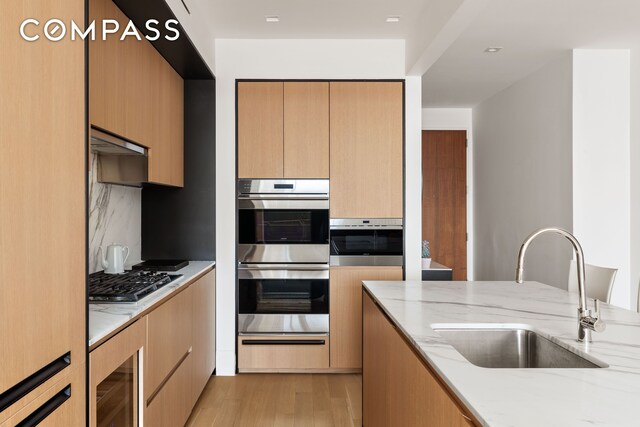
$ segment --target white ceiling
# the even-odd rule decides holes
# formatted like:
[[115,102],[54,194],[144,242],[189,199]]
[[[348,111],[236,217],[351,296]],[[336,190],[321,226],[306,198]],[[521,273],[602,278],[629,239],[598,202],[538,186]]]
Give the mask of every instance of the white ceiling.
[[[217,38],[296,39],[316,38],[336,39],[347,38],[378,39],[405,39],[412,31],[425,6],[430,0],[185,0],[197,3],[198,9],[207,14],[211,23],[213,35]],[[280,23],[265,23],[265,15],[279,15]],[[402,17],[400,23],[385,23],[388,15],[398,15]]]
[[[574,48],[628,48],[640,46],[640,0],[488,0],[487,6],[426,73],[423,77],[423,107],[472,107],[531,73],[562,53]],[[489,46],[505,47],[499,54],[489,54],[483,52]]]

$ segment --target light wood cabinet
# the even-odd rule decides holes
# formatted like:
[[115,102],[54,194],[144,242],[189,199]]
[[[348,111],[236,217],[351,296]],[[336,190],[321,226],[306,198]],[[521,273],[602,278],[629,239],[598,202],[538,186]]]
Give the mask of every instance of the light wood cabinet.
[[190,354],[177,368],[171,375],[163,386],[159,391],[152,399],[145,410],[144,421],[144,426],[163,427],[169,427],[184,426],[189,416],[195,402],[192,398],[192,365],[193,359]]
[[462,427],[474,424],[466,409],[459,406],[436,375],[415,353],[366,292],[363,295],[364,322],[363,329],[364,342],[363,367],[363,425],[369,427],[398,425],[405,426]]
[[316,370],[329,368],[329,341],[327,335],[283,336],[252,336],[244,335],[238,337],[238,368],[240,372],[298,372],[306,370]]
[[[41,398],[49,386],[71,371],[74,393],[48,420],[68,420],[58,425],[80,425],[84,424],[86,348],[85,331],[85,193],[87,181],[85,171],[85,113],[84,44],[66,37],[56,43],[45,40],[41,30],[29,25],[29,32],[40,33],[40,40],[28,43],[19,35],[18,26],[27,17],[36,19],[43,24],[53,16],[65,22],[84,22],[84,1],[49,2],[40,0],[2,2],[0,17],[0,36],[3,59],[0,64],[0,256],[0,395],[28,377],[39,378],[38,371],[70,351],[70,363],[59,373],[18,399],[21,393],[4,394],[14,403],[0,412],[0,424],[19,413],[25,416],[35,410],[32,403]],[[61,263],[58,254],[63,254],[66,261]]]
[[330,82],[330,190],[331,218],[403,218],[403,82]]
[[[139,386],[141,381],[139,358],[139,352],[145,345],[146,337],[147,319],[146,317],[133,323],[90,353],[89,357],[90,365],[89,388],[89,427],[112,425],[111,419],[117,420],[124,425],[137,425],[137,412]],[[108,418],[106,419],[97,419],[99,414]],[[124,419],[126,415],[132,416],[134,419]],[[115,405],[107,400],[115,401],[117,405]],[[129,403],[125,400],[129,394]],[[102,407],[98,408],[99,399]]]
[[215,276],[215,270],[206,274],[190,286],[193,288],[193,307],[192,316],[193,340],[192,360],[193,366],[192,395],[193,402],[196,402],[210,378],[215,368],[215,353],[216,349],[215,334],[216,323],[215,318],[216,289]]
[[329,82],[286,82],[239,82],[237,95],[238,111],[238,177],[243,178],[329,178]]
[[[119,37],[107,37],[107,41],[100,38],[90,42],[89,57],[89,124],[149,148],[149,182],[175,186],[183,186],[184,116],[183,112],[184,94],[183,80],[146,39],[139,41],[131,36],[120,42]],[[122,29],[130,21],[111,0],[89,0],[89,19],[98,22],[105,18],[116,19]]]
[[283,82],[239,82],[237,86],[237,100],[238,178],[282,178],[284,165],[283,112]]
[[329,82],[284,82],[284,178],[329,178]]
[[362,282],[368,280],[402,280],[403,276],[402,267],[330,267],[330,365],[332,369],[362,369]]
[[[35,420],[42,418],[39,424],[43,426],[49,426],[82,427],[86,426],[85,407],[85,369],[86,365],[82,363],[77,365],[75,369],[66,373],[58,378],[58,381],[39,395],[2,424],[2,427],[13,427],[38,424]],[[52,405],[54,409],[50,412]]]
[[[146,401],[160,389],[162,385],[175,369],[190,355],[192,346],[192,312],[193,308],[192,293],[192,287],[189,287],[154,310],[147,315],[147,338],[145,355],[144,392]],[[188,395],[192,395],[190,389]]]

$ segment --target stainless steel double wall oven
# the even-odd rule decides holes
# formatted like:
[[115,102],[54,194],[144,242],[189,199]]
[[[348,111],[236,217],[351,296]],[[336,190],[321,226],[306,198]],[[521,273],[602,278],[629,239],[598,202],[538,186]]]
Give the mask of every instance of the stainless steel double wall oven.
[[325,179],[308,179],[304,180],[242,179],[238,181],[238,332],[242,334],[278,334],[295,333],[324,334],[329,332],[329,181]]

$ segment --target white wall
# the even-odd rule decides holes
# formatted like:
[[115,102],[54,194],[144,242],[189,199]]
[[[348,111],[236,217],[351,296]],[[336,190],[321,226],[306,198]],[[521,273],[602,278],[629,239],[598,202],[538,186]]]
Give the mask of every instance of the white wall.
[[[475,239],[475,280],[514,280],[517,254],[522,241],[533,231],[544,226],[558,226],[572,230],[572,64],[571,55],[568,53],[480,104],[473,109],[473,144]],[[571,252],[567,243],[557,236],[543,236],[531,246],[526,261],[525,276],[526,280],[535,280],[566,289],[568,268]]]
[[631,281],[630,285],[631,307],[637,309],[638,292],[638,288],[640,281],[640,46],[631,50],[631,154],[630,158],[631,162],[631,182],[630,186],[631,216],[631,262],[630,275]]
[[[405,78],[404,67],[404,42],[400,40],[230,40],[218,39],[215,46],[216,57],[217,121],[216,138],[216,207],[217,301],[217,374],[222,375],[233,375],[235,371],[235,164],[235,80],[244,78],[285,79],[394,79]],[[420,78],[407,79],[406,120],[407,150],[415,151],[420,131]],[[419,244],[420,229],[414,229],[419,222],[420,213],[407,210],[407,236],[419,236],[407,239],[407,247],[415,248],[416,256],[408,256],[407,277],[411,278],[420,273]],[[408,206],[413,202],[417,194],[414,177],[407,185]],[[415,176],[420,171],[413,160],[407,163],[407,175]]]
[[184,7],[181,0],[165,0],[176,17],[187,33],[187,35],[211,70],[215,74],[215,41],[211,31],[211,26],[206,18],[206,14],[200,11],[196,2],[187,2],[191,13],[189,14]]
[[631,265],[630,172],[630,50],[586,50],[580,49],[573,52],[573,221],[575,234],[583,246],[586,263],[618,268],[616,279],[612,295],[612,303],[626,308],[630,307],[631,283],[630,269]]
[[473,202],[474,187],[473,176],[473,135],[472,112],[472,108],[424,108],[422,111],[422,130],[465,130],[467,133],[468,146],[467,151],[467,228],[468,235],[467,248],[467,280],[474,280],[474,241],[475,231],[474,227]]

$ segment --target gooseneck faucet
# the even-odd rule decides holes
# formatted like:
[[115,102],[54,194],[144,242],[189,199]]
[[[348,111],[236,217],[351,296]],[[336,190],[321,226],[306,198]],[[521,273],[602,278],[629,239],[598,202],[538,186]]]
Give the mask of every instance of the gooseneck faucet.
[[523,283],[524,267],[524,260],[527,249],[533,240],[539,236],[546,233],[555,233],[564,236],[572,244],[576,258],[578,283],[579,300],[578,315],[578,341],[592,342],[591,331],[601,332],[605,330],[606,324],[600,318],[598,299],[594,300],[594,311],[593,315],[587,305],[587,300],[585,284],[585,277],[584,254],[581,246],[577,239],[570,233],[560,228],[552,227],[539,229],[527,237],[519,250],[516,274],[516,282],[520,284]]

